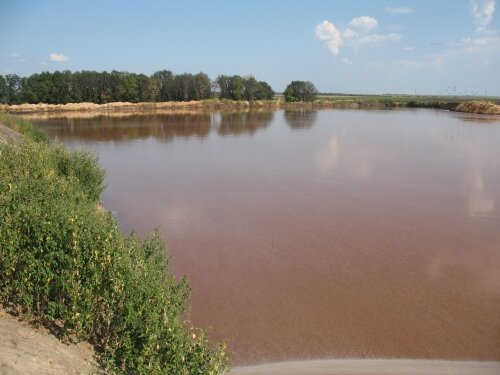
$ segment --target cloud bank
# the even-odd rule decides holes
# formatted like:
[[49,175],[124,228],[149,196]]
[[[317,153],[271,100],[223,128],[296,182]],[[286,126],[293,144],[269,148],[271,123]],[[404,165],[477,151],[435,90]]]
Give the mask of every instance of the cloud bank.
[[334,55],[338,55],[342,43],[342,39],[339,31],[332,22],[325,20],[316,26],[315,30],[315,34],[318,39],[326,44],[327,46]]
[[365,31],[368,31],[377,27],[378,23],[378,22],[375,18],[368,16],[360,16],[362,17],[355,18],[350,21],[349,26],[361,29]]
[[378,20],[369,16],[361,16],[352,19],[345,29],[341,30],[331,21],[325,20],[316,25],[315,30],[315,34],[316,38],[327,46],[333,55],[338,55],[340,52],[340,48],[345,42],[350,44],[356,48],[362,45],[372,45],[384,42],[401,40],[401,35],[396,33],[383,34],[369,33],[378,27]]
[[400,15],[410,14],[415,12],[415,10],[411,8],[407,7],[386,7],[385,10],[385,12],[390,13],[388,14]]
[[495,9],[495,0],[470,0],[471,7],[473,16],[477,27],[477,31],[481,31],[485,29],[489,24],[492,20]]

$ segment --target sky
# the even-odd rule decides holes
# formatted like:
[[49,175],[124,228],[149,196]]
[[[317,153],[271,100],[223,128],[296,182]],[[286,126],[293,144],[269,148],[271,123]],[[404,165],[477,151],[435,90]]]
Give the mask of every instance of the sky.
[[149,74],[165,68],[175,73],[196,73],[202,71],[214,79],[220,74],[252,75],[271,84],[275,91],[281,92],[291,80],[307,80],[313,82],[320,92],[383,94],[388,93],[449,95],[454,94],[500,95],[500,19],[497,0],[264,0],[183,0],[170,1],[84,0],[0,0],[0,75],[13,73],[23,76],[44,71],[67,70],[118,70]]

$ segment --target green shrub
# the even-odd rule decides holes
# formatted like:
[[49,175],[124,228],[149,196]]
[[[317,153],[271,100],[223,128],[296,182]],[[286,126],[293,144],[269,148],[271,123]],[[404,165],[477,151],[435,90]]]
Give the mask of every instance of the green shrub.
[[97,209],[96,201],[101,190],[103,173],[92,156],[82,152],[69,153],[62,147],[27,141],[17,144],[0,143],[0,298],[3,303],[15,306],[22,312],[36,316],[43,321],[59,325],[63,334],[70,334],[94,344],[108,370],[118,373],[217,374],[227,370],[228,362],[224,347],[215,347],[209,344],[205,334],[190,327],[185,320],[184,309],[189,290],[186,280],[177,281],[169,270],[165,247],[156,232],[142,243],[134,235],[126,236],[121,234],[113,217],[106,211]]

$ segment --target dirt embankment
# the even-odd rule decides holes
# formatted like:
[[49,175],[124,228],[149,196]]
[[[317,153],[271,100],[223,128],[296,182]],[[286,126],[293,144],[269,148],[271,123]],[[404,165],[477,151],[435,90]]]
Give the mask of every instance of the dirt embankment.
[[36,328],[25,322],[21,321],[0,309],[0,375],[32,374],[36,375],[43,374],[87,374],[96,373],[98,368],[94,360],[94,353],[90,345],[86,343],[72,344],[66,344],[60,341],[53,335],[43,328]]
[[218,109],[259,108],[274,108],[280,105],[280,101],[256,101],[252,102],[244,101],[234,101],[226,100],[210,99],[209,100],[182,102],[142,102],[138,103],[122,102],[116,102],[104,104],[98,104],[87,102],[79,103],[57,104],[48,104],[42,103],[36,104],[0,105],[0,111],[22,114],[23,113],[43,113],[66,112],[109,112],[148,111],[169,110],[204,109],[211,110]]
[[0,141],[15,142],[16,142],[22,139],[23,137],[22,135],[4,125],[0,123]]
[[500,105],[484,101],[468,101],[460,103],[456,101],[429,100],[421,101],[408,100],[398,98],[382,100],[376,98],[372,100],[360,99],[346,97],[341,99],[319,99],[312,102],[303,102],[285,103],[282,99],[255,101],[237,101],[212,99],[184,102],[142,102],[138,103],[122,102],[116,102],[104,104],[98,104],[86,102],[82,103],[54,104],[24,104],[12,105],[0,104],[0,111],[21,114],[68,115],[91,114],[95,115],[104,114],[108,115],[133,113],[137,114],[151,112],[160,113],[164,111],[171,112],[201,110],[238,110],[259,109],[305,108],[379,109],[402,108],[406,107],[417,108],[429,108],[453,110],[464,112],[486,114],[500,114]]

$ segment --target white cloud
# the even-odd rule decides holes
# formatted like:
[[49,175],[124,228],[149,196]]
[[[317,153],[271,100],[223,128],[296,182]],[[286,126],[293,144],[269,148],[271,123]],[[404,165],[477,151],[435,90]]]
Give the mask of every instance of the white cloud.
[[398,60],[394,62],[394,65],[398,67],[398,68],[409,69],[420,69],[425,67],[429,65],[430,64],[421,61],[413,60]]
[[65,55],[56,53],[52,53],[49,55],[49,59],[50,61],[59,62],[64,62],[69,60],[69,57]]
[[479,38],[472,38],[468,37],[462,38],[460,42],[456,42],[449,45],[449,51],[462,52],[479,54],[477,53],[496,53],[500,52],[500,36],[490,36],[486,35]]
[[356,50],[362,45],[372,45],[388,41],[397,41],[401,40],[401,34],[394,33],[384,34],[369,34],[370,31],[378,26],[378,22],[375,18],[368,16],[360,16],[351,20],[346,28],[340,30],[331,22],[327,20],[320,22],[315,28],[315,34],[317,39],[325,43],[334,55],[338,55],[340,51],[340,47],[345,43]]
[[344,64],[351,65],[353,64],[352,61],[351,61],[347,58],[343,58],[342,61]]
[[9,57],[15,61],[21,63],[26,63],[27,61],[22,55],[16,52],[13,52],[9,54]]
[[351,27],[360,29],[366,31],[373,29],[378,26],[378,22],[375,18],[368,16],[363,16],[356,18],[352,19],[350,23],[349,24]]
[[380,43],[386,41],[397,41],[401,40],[401,34],[392,33],[390,34],[372,34],[366,35],[364,36],[359,39],[359,43],[364,44],[373,44]]
[[326,44],[330,50],[334,55],[338,55],[340,48],[342,44],[342,38],[339,30],[335,26],[334,24],[326,20],[324,20],[315,27],[315,34],[318,39]]
[[481,31],[486,28],[493,18],[493,14],[495,9],[495,0],[470,0],[473,16],[477,25],[477,31]]
[[465,45],[474,46],[487,46],[488,44],[487,40],[483,39],[479,39],[463,38],[462,41]]
[[412,46],[407,46],[403,48],[405,51],[413,51],[416,49]]
[[354,31],[351,28],[348,28],[342,32],[344,38],[350,39],[354,38],[358,36],[358,33]]
[[385,12],[396,15],[401,15],[414,13],[415,11],[414,9],[407,7],[386,7],[385,10]]

